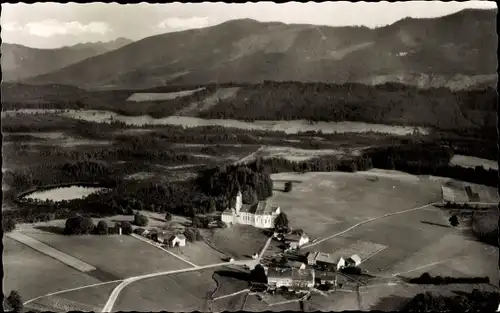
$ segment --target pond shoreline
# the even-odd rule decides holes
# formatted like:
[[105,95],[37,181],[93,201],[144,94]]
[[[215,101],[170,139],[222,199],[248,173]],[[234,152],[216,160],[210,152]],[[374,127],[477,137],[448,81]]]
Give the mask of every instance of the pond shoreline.
[[103,188],[110,188],[105,186],[101,183],[75,182],[77,183],[67,183],[53,184],[41,186],[36,186],[24,191],[17,194],[14,201],[19,204],[23,204],[24,205],[28,204],[26,200],[23,200],[24,197],[35,192],[40,191],[46,191],[51,189],[55,189],[69,187],[80,187]]

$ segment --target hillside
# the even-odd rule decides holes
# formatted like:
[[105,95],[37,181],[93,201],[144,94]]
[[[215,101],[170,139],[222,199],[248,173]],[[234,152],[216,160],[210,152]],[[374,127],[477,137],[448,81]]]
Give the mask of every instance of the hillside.
[[375,29],[363,27],[334,27],[260,22],[248,19],[230,21],[215,26],[159,35],[146,38],[122,48],[94,57],[57,71],[30,79],[25,82],[38,84],[51,83],[66,83],[85,88],[146,88],[171,84],[205,84],[211,82],[221,82],[256,83],[264,80],[343,83],[348,82],[357,82],[369,84],[382,84],[388,82],[398,82],[423,87],[446,87],[454,89],[470,88],[476,85],[487,86],[496,85],[497,49],[496,20],[496,10],[464,10],[454,14],[434,19],[420,19],[406,18],[388,26]]
[[[230,84],[186,86],[173,86],[142,90],[89,91],[62,85],[47,85],[43,86],[2,83],[2,100],[4,109],[29,108],[82,108],[112,111],[121,114],[133,116],[146,114],[156,118],[177,115],[216,119],[261,120],[294,120],[303,119],[313,121],[353,121],[420,126],[427,126],[444,130],[493,129],[492,137],[496,135],[497,91],[491,88],[453,92],[446,88],[423,89],[401,84],[389,83],[376,86],[349,83],[340,85],[320,83],[282,82],[266,82],[259,84]],[[134,93],[177,93],[182,90],[186,91],[183,96],[160,99],[146,99],[140,102],[128,100]]]
[[2,55],[1,60],[3,81],[14,81],[51,72],[79,62],[88,58],[108,52],[122,47],[132,42],[130,39],[120,38],[113,41],[105,42],[83,43],[71,46],[54,49],[37,49],[16,44],[2,43],[1,48]]

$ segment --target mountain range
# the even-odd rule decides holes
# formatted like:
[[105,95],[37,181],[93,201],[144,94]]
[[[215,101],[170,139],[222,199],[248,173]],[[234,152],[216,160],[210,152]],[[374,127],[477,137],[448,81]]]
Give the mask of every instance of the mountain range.
[[[249,19],[233,20],[215,26],[152,36],[126,45],[117,49],[89,57],[79,62],[51,72],[21,80],[30,84],[69,84],[87,89],[137,89],[176,84],[196,85],[214,82],[257,83],[265,80],[280,81],[325,82],[337,83],[354,82],[372,85],[390,82],[397,82],[425,88],[432,87],[447,87],[453,89],[467,89],[479,86],[496,86],[497,53],[496,10],[467,9],[444,17],[422,19],[406,18],[387,26],[373,29],[365,27],[337,27],[271,22],[260,22]],[[52,59],[41,59],[40,63],[53,63]],[[72,49],[67,54],[76,54],[78,50]]]
[[2,55],[1,60],[3,81],[15,81],[52,72],[65,67],[79,62],[91,57],[105,53],[122,47],[132,42],[130,39],[123,38],[119,38],[108,42],[96,42],[80,43],[73,46],[68,46],[55,49],[40,49],[23,46],[18,44],[2,43],[1,48]]

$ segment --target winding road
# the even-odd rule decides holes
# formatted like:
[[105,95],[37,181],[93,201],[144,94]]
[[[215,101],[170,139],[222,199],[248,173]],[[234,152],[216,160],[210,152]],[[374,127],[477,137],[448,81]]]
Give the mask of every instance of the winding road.
[[247,162],[252,158],[259,152],[264,149],[264,146],[260,146],[259,149],[244,157],[238,160],[233,163],[235,165]]
[[198,266],[194,265],[194,267],[185,269],[167,271],[143,275],[128,278],[122,281],[112,292],[107,302],[101,312],[111,312],[116,301],[121,292],[125,287],[134,282],[145,279],[160,276],[179,273],[202,270],[204,269],[218,267],[232,265],[236,265],[247,266],[252,269],[255,265],[255,264],[259,263],[262,256],[265,252],[271,242],[272,238],[270,237],[266,242],[257,259],[245,260],[240,260],[232,262],[225,262],[202,266]]
[[[195,271],[211,268],[233,265],[247,266],[252,269],[257,264],[258,264],[268,247],[272,239],[270,236],[266,242],[257,259],[238,260],[233,262],[223,262],[202,266],[198,266],[188,261],[181,258],[181,259],[193,266],[185,269],[166,271],[131,277],[121,281],[119,285],[114,288],[101,312],[111,312],[122,290],[130,284],[140,280],[166,275]],[[328,240],[346,233],[353,229],[370,222],[395,215],[422,209],[442,203],[440,202],[436,202],[414,208],[386,214],[378,217],[368,219],[358,223],[344,230],[310,244],[303,246],[306,247],[312,247],[324,241]],[[95,284],[56,292],[35,298],[24,303],[27,304],[38,299],[61,293],[97,286],[102,284]],[[104,284],[112,283],[119,281],[101,283]]]

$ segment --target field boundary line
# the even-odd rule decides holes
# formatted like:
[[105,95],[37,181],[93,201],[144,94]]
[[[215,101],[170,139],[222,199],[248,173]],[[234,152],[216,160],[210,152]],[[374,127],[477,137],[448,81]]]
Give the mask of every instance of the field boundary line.
[[404,274],[419,270],[420,269],[421,269],[435,265],[445,263],[454,259],[456,258],[454,256],[453,258],[449,258],[441,261],[438,261],[424,265],[418,267],[407,271],[394,273],[389,277],[395,277],[401,274]]
[[225,295],[215,298],[211,299],[214,301],[222,299],[229,297],[245,292],[247,292],[251,291],[247,288],[230,294]]
[[364,221],[358,223],[342,231],[328,237],[326,237],[315,242],[307,245],[304,245],[303,248],[308,248],[316,245],[327,240],[331,239],[346,233],[351,230],[357,227],[370,222],[391,216],[405,213],[418,210],[421,209],[438,204],[439,202],[435,202],[428,204],[418,207],[410,209],[394,212],[385,214],[381,216],[373,218],[368,219]]
[[118,282],[122,282],[124,280],[116,280],[114,281],[104,282],[78,287],[63,290],[43,295],[29,300],[23,303],[23,305],[26,305],[32,302],[43,298],[52,296],[65,293],[68,292],[77,291],[82,289],[95,287],[99,286]]
[[369,255],[369,256],[362,260],[362,262],[365,262],[370,259],[377,254],[387,249],[388,247],[389,249],[389,246],[385,246],[380,249]]
[[226,262],[216,263],[208,265],[194,267],[183,269],[166,271],[147,274],[142,275],[128,278],[124,280],[113,290],[108,299],[108,300],[102,310],[102,312],[111,312],[116,301],[118,297],[122,290],[130,284],[134,282],[139,281],[143,279],[152,278],[160,276],[180,273],[196,271],[211,268],[230,265],[244,265],[249,261],[241,260],[243,261],[230,262]]
[[64,264],[65,265],[77,270],[78,271],[83,273],[87,273],[96,269],[97,268],[81,260],[63,252],[40,241],[36,239],[26,235],[18,231],[17,231],[6,234],[7,237],[16,241],[40,253]]
[[135,234],[130,234],[137,239],[147,243],[161,250],[170,254],[180,260],[184,262],[189,264],[194,267],[199,267],[199,266],[179,256],[172,252],[167,250],[156,244],[144,238],[141,238],[139,235]]
[[234,162],[233,164],[236,165],[246,162],[246,160],[251,158],[256,155],[256,154],[264,149],[264,146],[260,146],[259,149],[258,149],[255,151]]

